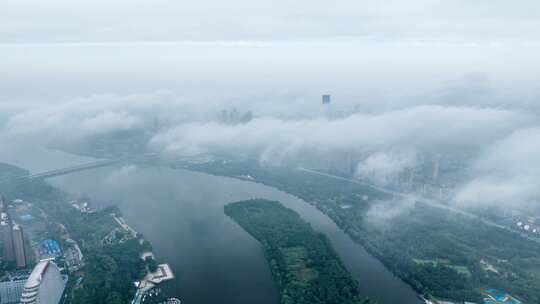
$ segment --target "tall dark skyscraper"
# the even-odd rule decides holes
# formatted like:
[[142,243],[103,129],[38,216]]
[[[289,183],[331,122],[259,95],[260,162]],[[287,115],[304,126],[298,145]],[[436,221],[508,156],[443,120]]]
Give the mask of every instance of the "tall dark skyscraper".
[[18,225],[14,225],[12,230],[13,234],[13,242],[15,254],[15,258],[17,267],[22,268],[26,267],[27,263],[25,248],[24,243],[24,236],[22,227]]
[[330,104],[331,102],[331,95],[327,94],[323,95],[322,96],[322,104]]
[[[3,244],[3,257],[4,261],[8,262],[12,262],[15,261],[15,255],[13,239],[11,224],[10,223],[8,218],[2,220],[0,223],[0,228],[2,236]],[[5,213],[1,214],[4,215]]]
[[22,227],[13,224],[7,212],[7,207],[3,198],[4,197],[0,197],[0,230],[3,246],[3,260],[7,262],[16,262],[17,267],[22,268],[26,267],[27,263],[24,245],[24,239]]

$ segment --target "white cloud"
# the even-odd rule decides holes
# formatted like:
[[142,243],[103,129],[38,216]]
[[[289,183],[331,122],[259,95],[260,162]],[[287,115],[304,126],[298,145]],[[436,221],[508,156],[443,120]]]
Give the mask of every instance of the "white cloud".
[[133,129],[142,125],[142,122],[140,118],[132,116],[130,114],[123,112],[106,112],[100,113],[94,117],[86,118],[81,121],[81,128],[85,133],[90,134],[100,134],[120,130],[128,130]]
[[40,103],[30,104],[20,109],[9,117],[4,126],[2,137],[31,137],[45,143],[55,138],[72,139],[79,139],[87,136],[122,130],[131,130],[144,126],[144,117],[152,107],[157,104],[153,100],[161,98],[159,94],[152,95],[136,95],[126,96],[100,95],[77,99],[64,103],[49,105]]
[[527,126],[534,122],[534,117],[523,113],[504,110],[463,107],[434,106],[415,106],[409,108],[377,114],[356,114],[343,119],[331,120],[321,117],[312,119],[286,120],[277,118],[263,117],[244,124],[230,126],[212,122],[195,122],[179,125],[156,136],[151,143],[152,148],[174,154],[183,154],[204,153],[214,151],[223,151],[237,153],[246,153],[266,159],[298,158],[305,151],[312,153],[349,149],[370,153],[395,149],[407,149],[413,147],[420,150],[433,152],[470,150],[475,151],[484,145],[489,144],[523,126]]
[[386,224],[390,224],[391,220],[399,216],[409,213],[416,205],[416,199],[412,196],[411,196],[388,201],[383,201],[373,202],[369,210],[367,211],[366,216],[367,222],[377,227],[382,227],[386,225]]
[[540,127],[521,129],[487,148],[484,154],[479,157],[474,168],[474,178],[459,191],[455,199],[456,204],[463,206],[486,206],[490,205],[504,207],[508,206],[519,207],[540,207],[540,152]]
[[127,166],[122,166],[122,167],[111,172],[105,179],[105,184],[109,185],[113,185],[117,187],[123,185],[124,183],[125,185],[124,180],[133,176],[137,173],[138,167],[134,165],[125,165]]
[[[408,101],[385,104],[338,119],[328,119],[320,104],[320,96],[314,96],[314,100],[293,95],[252,95],[244,98],[210,95],[183,95],[163,91],[145,94],[120,95],[112,94],[95,95],[54,104],[32,103],[20,106],[5,107],[6,120],[0,133],[3,143],[15,138],[19,141],[47,143],[59,138],[64,142],[84,140],[87,136],[121,130],[130,130],[149,127],[155,117],[163,118],[168,122],[149,144],[150,149],[172,155],[224,152],[247,155],[259,158],[261,162],[285,164],[302,164],[305,160],[321,162],[355,156],[351,161],[359,161],[357,174],[381,185],[391,183],[401,171],[414,165],[416,161],[415,152],[445,153],[468,152],[473,156],[480,154],[473,172],[473,179],[459,192],[456,201],[464,205],[487,204],[534,204],[539,195],[537,188],[540,178],[535,169],[540,167],[538,156],[538,116],[519,103],[498,108],[486,101],[482,107],[469,106],[473,101],[463,102],[460,107],[442,103],[438,105],[423,105]],[[256,117],[248,123],[232,125],[223,124],[215,121],[221,110],[235,107],[241,111],[252,110]],[[347,105],[351,107],[355,104],[354,100],[342,105],[332,104],[329,110]]]
[[398,182],[399,175],[406,169],[413,169],[417,164],[416,152],[413,150],[402,150],[398,151],[378,152],[370,155],[358,164],[355,174],[356,177],[367,180],[379,186],[387,186]]

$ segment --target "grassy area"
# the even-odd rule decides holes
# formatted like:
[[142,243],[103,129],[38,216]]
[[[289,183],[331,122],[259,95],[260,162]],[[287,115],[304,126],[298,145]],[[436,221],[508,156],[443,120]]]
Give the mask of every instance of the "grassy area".
[[459,265],[455,265],[451,264],[450,260],[444,259],[428,260],[430,259],[413,259],[414,262],[419,265],[429,265],[435,267],[443,266],[446,267],[450,268],[456,271],[457,273],[462,274],[468,277],[472,277],[472,274],[468,267]]
[[308,266],[309,262],[308,252],[305,247],[295,246],[297,247],[280,248],[282,253],[286,264],[289,271],[294,274],[297,280],[301,282],[308,282],[317,278],[318,277],[318,273],[315,269]]

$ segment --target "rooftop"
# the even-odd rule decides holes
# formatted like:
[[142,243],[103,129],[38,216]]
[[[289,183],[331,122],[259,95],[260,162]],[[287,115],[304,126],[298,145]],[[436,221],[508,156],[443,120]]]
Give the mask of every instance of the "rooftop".
[[40,261],[34,268],[27,281],[25,285],[25,288],[31,289],[39,285],[44,274],[48,267],[51,262],[47,260],[43,261]]

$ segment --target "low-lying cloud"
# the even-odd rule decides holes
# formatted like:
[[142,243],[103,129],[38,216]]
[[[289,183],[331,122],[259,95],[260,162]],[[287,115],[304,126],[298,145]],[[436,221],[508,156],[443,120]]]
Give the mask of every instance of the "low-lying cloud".
[[170,153],[191,155],[195,153],[208,153],[222,150],[235,152],[246,151],[260,155],[269,150],[290,151],[300,151],[304,147],[320,151],[327,151],[343,149],[354,149],[371,153],[390,150],[394,148],[412,148],[432,152],[464,150],[474,150],[491,143],[519,128],[531,125],[535,118],[525,113],[485,108],[439,106],[415,106],[406,109],[375,114],[358,113],[341,119],[330,119],[323,117],[308,119],[288,120],[271,117],[261,117],[244,124],[226,125],[216,122],[196,122],[178,125],[155,136],[151,143],[152,148]]
[[[539,195],[538,188],[540,163],[538,159],[539,121],[537,114],[517,105],[498,107],[487,104],[482,107],[471,106],[470,102],[456,106],[449,104],[396,103],[389,110],[386,106],[372,111],[364,111],[362,107],[355,109],[353,100],[338,106],[322,107],[317,101],[291,96],[263,96],[258,99],[238,99],[179,95],[171,92],[161,91],[156,93],[125,95],[97,95],[52,105],[11,107],[1,133],[3,143],[14,138],[46,143],[62,138],[62,142],[79,141],[88,137],[117,131],[136,130],[144,133],[152,129],[153,136],[148,144],[148,149],[173,157],[220,153],[245,156],[258,159],[262,163],[293,165],[322,166],[327,162],[347,162],[355,176],[381,186],[393,185],[403,171],[413,168],[421,164],[423,154],[466,155],[467,159],[460,160],[474,165],[470,171],[471,180],[464,180],[453,202],[469,207],[488,204],[520,206],[537,204]],[[253,112],[253,120],[230,124],[219,120],[222,110],[237,109],[240,113]],[[157,130],[153,129],[156,119],[161,123]]]
[[406,169],[412,170],[417,164],[417,158],[415,150],[407,150],[383,152],[378,152],[370,155],[359,163],[356,169],[355,177],[369,181],[379,186],[388,186],[397,183],[400,175]]
[[457,204],[464,206],[482,207],[491,206],[503,207],[509,205],[518,207],[535,208],[540,208],[540,127],[521,129],[492,145],[488,147],[485,151],[477,160],[474,167],[474,178],[461,189],[456,196],[455,200]]
[[391,224],[392,219],[408,214],[416,205],[416,199],[412,196],[410,196],[397,198],[389,201],[381,201],[373,202],[370,208],[365,215],[367,222],[377,227],[383,227],[386,225]]
[[151,148],[169,155],[189,156],[202,153],[225,152],[231,155],[247,155],[258,158],[261,162],[281,164],[301,164],[310,159],[312,165],[318,166],[326,162],[353,155],[357,160],[355,176],[381,186],[388,186],[396,183],[401,173],[407,169],[414,169],[419,163],[417,153],[436,155],[440,154],[449,155],[465,165],[473,164],[473,168],[468,173],[472,180],[463,180],[454,202],[463,206],[474,206],[484,204],[495,204],[514,207],[538,204],[540,176],[538,154],[540,142],[537,117],[523,112],[488,108],[437,106],[414,106],[409,108],[377,114],[355,114],[342,119],[329,119],[322,117],[300,120],[287,120],[269,117],[261,117],[244,124],[226,125],[216,122],[197,122],[182,124],[157,134],[149,144]]

